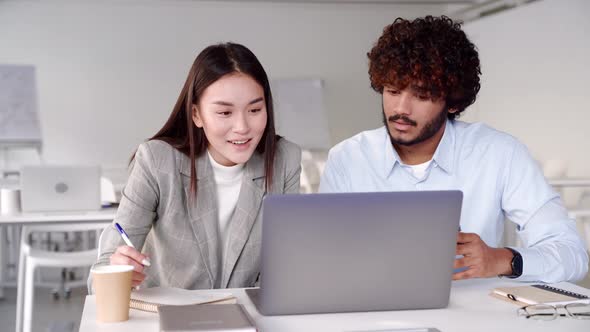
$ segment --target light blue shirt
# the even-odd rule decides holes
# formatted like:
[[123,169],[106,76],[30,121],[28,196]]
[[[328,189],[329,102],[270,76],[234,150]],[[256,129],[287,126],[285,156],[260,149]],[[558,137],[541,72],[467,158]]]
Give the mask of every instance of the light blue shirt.
[[464,194],[460,224],[463,232],[477,233],[488,246],[500,247],[506,218],[517,224],[517,232],[523,244],[523,248],[515,248],[523,256],[523,274],[517,280],[550,282],[582,280],[588,269],[588,256],[583,242],[577,233],[575,222],[569,218],[559,196],[547,182],[539,166],[522,143],[510,135],[493,129],[481,123],[468,124],[464,122],[447,120],[445,131],[424,178],[416,179],[402,162],[392,145],[386,127],[363,132],[336,145],[330,151],[320,185],[319,192],[359,192],[437,190],[461,190]]

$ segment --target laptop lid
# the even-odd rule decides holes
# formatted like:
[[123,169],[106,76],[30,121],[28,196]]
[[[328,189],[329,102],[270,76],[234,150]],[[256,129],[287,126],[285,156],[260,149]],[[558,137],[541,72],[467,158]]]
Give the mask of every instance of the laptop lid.
[[101,169],[97,166],[26,166],[21,169],[21,192],[22,208],[23,212],[79,211],[90,210],[98,210],[101,208],[100,193],[100,183]]
[[456,243],[461,211],[462,191],[417,191],[402,192],[279,195],[265,197],[263,204],[262,256],[261,287],[256,301],[259,311],[265,315],[440,308],[448,306]]

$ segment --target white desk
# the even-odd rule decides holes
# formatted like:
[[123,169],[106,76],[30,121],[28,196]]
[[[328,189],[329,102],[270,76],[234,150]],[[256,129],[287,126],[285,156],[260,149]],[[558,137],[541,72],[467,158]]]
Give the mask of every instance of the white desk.
[[[437,327],[441,332],[482,331],[504,332],[517,331],[566,331],[570,332],[581,331],[590,332],[590,320],[579,320],[567,318],[559,318],[553,321],[538,321],[515,316],[518,306],[493,298],[488,295],[492,288],[502,285],[523,285],[506,279],[481,279],[453,282],[449,307],[444,309],[376,312],[280,316],[261,316],[242,289],[229,289],[238,298],[238,302],[243,304],[256,323],[259,331],[266,332],[307,332],[320,331],[324,332],[337,331],[388,331],[388,329],[417,327]],[[95,296],[87,296],[80,325],[80,332],[110,331],[108,332],[127,331],[158,332],[159,328],[158,315],[131,309],[129,321],[118,323],[96,323]],[[226,292],[229,290],[205,290],[203,292]]]
[[548,179],[548,183],[553,186],[556,187],[590,187],[590,178],[554,178],[552,179]]
[[[111,222],[115,217],[117,209],[115,208],[108,208],[95,211],[63,212],[24,213],[20,213],[11,215],[0,215],[0,238],[2,238],[3,232],[2,226],[15,225],[28,226],[42,224],[77,223],[92,222],[103,222],[106,224]],[[3,286],[5,286],[5,275],[4,268],[6,263],[5,260],[6,255],[3,251],[3,245],[0,243],[0,298],[3,298]]]
[[95,222],[110,222],[114,219],[117,209],[115,208],[100,209],[102,210],[92,211],[66,212],[47,212],[25,213],[21,213],[10,215],[4,215],[0,216],[0,226],[9,225],[28,225],[41,224],[72,223]]

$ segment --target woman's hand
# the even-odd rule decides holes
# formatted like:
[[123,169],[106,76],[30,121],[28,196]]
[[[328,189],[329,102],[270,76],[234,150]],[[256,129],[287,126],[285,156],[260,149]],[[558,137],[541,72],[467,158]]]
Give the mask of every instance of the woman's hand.
[[118,247],[114,254],[110,258],[110,265],[130,265],[134,267],[132,278],[132,286],[134,287],[142,283],[145,278],[144,270],[144,266],[141,262],[149,258],[138,251],[135,248],[125,245]]

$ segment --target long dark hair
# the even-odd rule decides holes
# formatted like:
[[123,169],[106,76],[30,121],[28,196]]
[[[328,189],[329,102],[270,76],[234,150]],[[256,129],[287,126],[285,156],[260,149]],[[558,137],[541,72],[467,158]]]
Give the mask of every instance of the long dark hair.
[[263,89],[267,116],[267,123],[261,140],[256,148],[257,152],[264,155],[265,175],[265,189],[268,193],[271,190],[276,143],[280,138],[275,132],[272,96],[268,79],[266,72],[257,58],[249,49],[242,45],[234,43],[224,43],[208,46],[195,59],[181,92],[170,116],[164,125],[150,140],[162,140],[189,157],[191,162],[190,191],[195,199],[197,190],[196,157],[204,153],[208,146],[208,141],[203,129],[196,126],[193,121],[192,114],[192,104],[197,105],[205,89],[222,77],[229,74],[238,72],[249,76],[259,83]]

